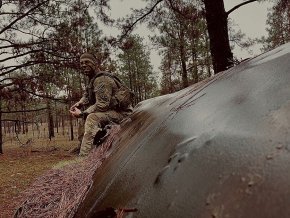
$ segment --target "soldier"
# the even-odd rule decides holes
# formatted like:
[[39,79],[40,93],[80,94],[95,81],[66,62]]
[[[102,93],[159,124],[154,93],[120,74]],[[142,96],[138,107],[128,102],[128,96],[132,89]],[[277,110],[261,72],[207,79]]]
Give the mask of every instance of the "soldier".
[[[108,73],[100,72],[98,67],[96,58],[92,54],[88,53],[84,53],[80,58],[80,64],[83,74],[89,78],[89,84],[86,88],[85,92],[82,98],[70,108],[70,112],[75,118],[82,117],[85,119],[84,130],[84,134],[82,139],[80,151],[79,155],[84,156],[88,154],[93,147],[94,139],[98,132],[102,131],[102,127],[111,122],[118,123],[126,116],[132,112],[132,107],[131,105],[126,108],[118,107],[118,103],[115,96],[118,91],[119,87],[118,83],[113,76],[108,76]],[[85,106],[88,108],[82,112],[80,109],[81,106]]]

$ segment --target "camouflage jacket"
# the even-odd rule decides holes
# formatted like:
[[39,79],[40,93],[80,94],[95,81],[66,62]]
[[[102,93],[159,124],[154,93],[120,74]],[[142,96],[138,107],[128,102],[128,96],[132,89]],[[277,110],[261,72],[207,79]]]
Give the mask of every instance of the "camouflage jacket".
[[[92,79],[91,79],[85,91],[83,96],[80,101],[83,105],[88,106],[88,108],[83,113],[88,114],[96,112],[105,112],[111,110],[116,110],[116,107],[117,103],[115,98],[114,97],[115,94],[118,89],[116,82],[111,77],[105,76],[97,76],[97,75]],[[131,107],[126,110],[119,112],[131,112],[132,108]]]

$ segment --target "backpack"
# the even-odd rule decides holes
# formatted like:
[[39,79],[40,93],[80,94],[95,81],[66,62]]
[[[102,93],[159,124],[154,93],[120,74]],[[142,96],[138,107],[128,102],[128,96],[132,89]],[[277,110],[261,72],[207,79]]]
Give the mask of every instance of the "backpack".
[[101,76],[107,76],[113,79],[115,82],[118,88],[118,89],[113,97],[114,97],[117,103],[116,108],[117,106],[117,109],[125,110],[129,108],[128,107],[132,106],[134,100],[135,94],[124,84],[121,81],[118,77],[107,72],[99,72],[94,79]]

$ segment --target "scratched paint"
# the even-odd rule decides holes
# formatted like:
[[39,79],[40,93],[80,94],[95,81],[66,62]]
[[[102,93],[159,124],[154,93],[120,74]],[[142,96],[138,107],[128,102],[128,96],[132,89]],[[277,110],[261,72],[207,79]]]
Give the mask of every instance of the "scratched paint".
[[145,101],[139,104],[131,118],[131,122],[127,122],[122,128],[118,147],[104,163],[101,169],[97,171],[94,177],[94,185],[80,206],[75,217],[92,217],[108,208],[136,208],[136,212],[127,214],[127,217],[233,217],[237,218],[241,217],[254,218],[290,217],[290,152],[290,42],[274,50],[247,61],[207,81],[172,94],[159,97]]

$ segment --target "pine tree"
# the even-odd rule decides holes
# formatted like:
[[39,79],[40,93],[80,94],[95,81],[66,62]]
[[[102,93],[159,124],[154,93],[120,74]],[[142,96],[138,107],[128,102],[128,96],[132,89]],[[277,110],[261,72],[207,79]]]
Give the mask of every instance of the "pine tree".
[[263,50],[266,51],[270,50],[278,46],[286,43],[290,41],[290,4],[289,0],[277,0],[279,1],[275,2],[273,8],[269,11],[267,21],[268,28],[267,26],[268,37],[264,37],[259,41],[263,43]]
[[129,37],[127,41],[123,45],[121,54],[118,55],[119,61],[119,74],[122,79],[135,94],[135,104],[141,101],[152,97],[156,95],[156,91],[157,87],[156,78],[153,71],[153,68],[150,62],[150,56],[149,52],[146,48],[143,43],[143,39],[137,35],[132,35],[134,36]]

